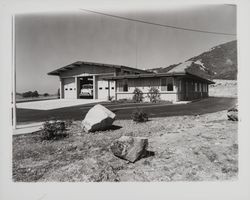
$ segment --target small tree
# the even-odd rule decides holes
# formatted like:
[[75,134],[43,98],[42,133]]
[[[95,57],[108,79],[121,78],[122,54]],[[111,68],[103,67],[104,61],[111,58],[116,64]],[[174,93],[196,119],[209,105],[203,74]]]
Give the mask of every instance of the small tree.
[[134,95],[133,96],[133,100],[136,102],[142,102],[143,100],[143,93],[139,88],[135,88],[133,93]]
[[22,96],[25,98],[32,97],[32,91],[30,91],[22,93]]
[[39,95],[37,91],[33,91],[35,92],[32,92],[32,97],[39,97]]
[[160,100],[160,94],[158,89],[153,87],[149,89],[148,95],[147,95],[150,100],[150,102],[156,103],[156,102]]

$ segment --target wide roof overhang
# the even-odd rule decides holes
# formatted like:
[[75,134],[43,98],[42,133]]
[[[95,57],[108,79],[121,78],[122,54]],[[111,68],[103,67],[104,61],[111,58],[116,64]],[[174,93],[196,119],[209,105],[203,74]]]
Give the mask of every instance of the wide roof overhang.
[[187,73],[183,73],[181,72],[179,73],[158,73],[146,74],[130,75],[114,76],[106,77],[103,79],[108,80],[115,80],[130,79],[147,78],[167,77],[183,77],[192,79],[201,80],[199,81],[205,82],[209,84],[212,84],[216,83],[211,80],[191,74]]
[[61,72],[62,72],[75,69],[75,68],[80,67],[85,65],[86,66],[92,66],[107,67],[119,69],[123,69],[135,71],[139,73],[153,73],[143,70],[126,66],[121,65],[107,64],[92,62],[78,61],[76,62],[75,62],[66,66],[59,68],[48,73],[46,74],[50,75],[54,75],[59,76]]

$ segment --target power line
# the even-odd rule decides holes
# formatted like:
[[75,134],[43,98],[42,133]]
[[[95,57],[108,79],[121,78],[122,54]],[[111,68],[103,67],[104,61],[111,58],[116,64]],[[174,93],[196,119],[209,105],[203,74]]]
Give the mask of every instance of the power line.
[[141,20],[129,18],[116,15],[109,14],[96,11],[85,9],[79,9],[87,12],[97,14],[110,17],[116,18],[124,20],[132,21],[141,23],[153,25],[167,28],[171,28],[179,30],[183,30],[188,31],[197,32],[211,34],[221,35],[236,36],[236,34],[232,33],[217,32],[195,29],[180,27],[169,25],[162,24],[151,22],[149,22]]

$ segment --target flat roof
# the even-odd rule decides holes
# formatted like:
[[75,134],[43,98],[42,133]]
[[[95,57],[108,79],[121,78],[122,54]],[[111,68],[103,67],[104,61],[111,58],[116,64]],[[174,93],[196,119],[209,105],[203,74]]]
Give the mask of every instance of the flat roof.
[[67,71],[67,70],[71,70],[77,67],[81,67],[82,65],[95,66],[101,66],[114,68],[121,69],[125,69],[135,71],[141,73],[154,73],[144,70],[131,67],[122,65],[108,64],[94,62],[78,61],[73,63],[57,69],[52,71],[46,74],[51,75],[60,75],[60,72]]

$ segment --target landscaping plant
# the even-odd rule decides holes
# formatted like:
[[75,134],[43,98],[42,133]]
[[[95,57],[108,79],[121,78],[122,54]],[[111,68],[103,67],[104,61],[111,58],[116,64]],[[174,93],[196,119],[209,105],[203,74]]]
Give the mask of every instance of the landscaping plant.
[[45,140],[53,140],[65,137],[68,135],[66,129],[67,131],[66,127],[70,126],[72,122],[70,121],[64,122],[66,121],[45,121],[47,122],[43,123],[42,134],[42,139]]
[[150,101],[151,102],[155,103],[160,100],[160,93],[158,89],[153,87],[149,89],[148,95],[147,95]]
[[132,120],[136,122],[144,122],[148,121],[148,114],[141,109],[138,109],[138,108],[134,111],[133,112],[131,116]]
[[133,94],[133,100],[136,102],[142,102],[143,100],[143,93],[139,88],[135,88],[133,92],[134,96]]

